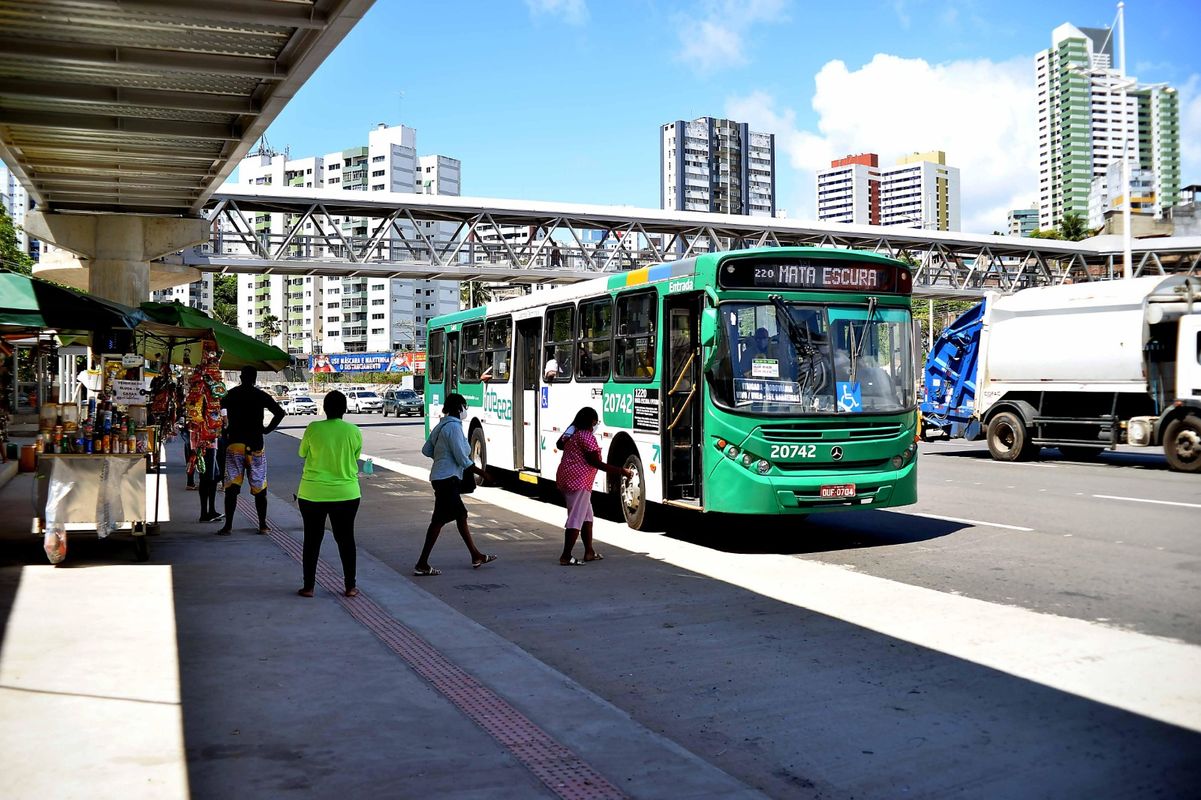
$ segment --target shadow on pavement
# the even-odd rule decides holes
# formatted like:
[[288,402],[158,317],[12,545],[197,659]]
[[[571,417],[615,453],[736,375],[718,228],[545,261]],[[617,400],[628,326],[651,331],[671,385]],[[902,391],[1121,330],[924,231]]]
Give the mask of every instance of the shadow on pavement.
[[[1061,454],[1057,447],[1045,447],[1033,463],[1044,462],[1099,466],[1113,469],[1120,468],[1162,471],[1169,471],[1166,458],[1161,451],[1149,449],[1145,452],[1115,451],[1103,451],[1095,460],[1084,460],[1067,457]],[[934,449],[923,448],[920,458],[950,458],[985,461],[992,459],[986,448],[982,446],[977,448]]]

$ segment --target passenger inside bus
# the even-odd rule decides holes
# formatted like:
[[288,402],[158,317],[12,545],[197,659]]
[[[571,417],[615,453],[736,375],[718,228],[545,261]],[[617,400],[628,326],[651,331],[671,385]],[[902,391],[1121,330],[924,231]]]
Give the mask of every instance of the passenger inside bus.
[[544,381],[548,383],[552,382],[558,377],[560,368],[556,355],[556,351],[552,346],[547,349],[547,360],[543,369]]
[[775,355],[772,349],[770,336],[766,328],[760,327],[755,332],[753,336],[742,340],[743,350],[740,362],[741,374],[746,377],[751,377],[753,362],[758,359],[775,359]]

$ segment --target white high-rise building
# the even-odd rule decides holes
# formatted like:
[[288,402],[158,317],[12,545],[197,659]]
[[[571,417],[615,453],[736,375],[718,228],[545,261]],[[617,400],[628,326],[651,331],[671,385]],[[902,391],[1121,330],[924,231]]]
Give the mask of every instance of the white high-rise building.
[[929,230],[960,231],[960,180],[959,169],[946,164],[945,152],[931,151],[899,158],[897,165],[880,169],[880,224],[913,227]]
[[204,273],[200,280],[166,289],[150,292],[150,300],[157,302],[169,303],[177,301],[183,304],[202,311],[212,317],[214,309],[214,289],[215,279],[212,273]]
[[[1126,203],[1121,161],[1110,164],[1103,175],[1093,180],[1090,191],[1087,224],[1090,229],[1099,229],[1105,225],[1107,213],[1121,211]],[[1156,211],[1156,192],[1157,184],[1155,173],[1147,169],[1135,168],[1130,170],[1129,179],[1131,206],[1131,213],[1148,216],[1154,215]]]
[[880,224],[880,171],[877,154],[866,153],[833,160],[829,168],[818,171],[816,184],[817,200],[817,220],[857,224]]
[[38,240],[26,234],[24,230],[25,219],[30,203],[28,193],[18,179],[4,163],[0,161],[0,201],[14,224],[18,245],[21,250],[29,254],[36,260],[39,256],[41,244]]
[[[1121,161],[1124,146],[1132,168],[1153,171],[1156,215],[1177,201],[1180,184],[1179,97],[1175,90],[1164,85],[1142,86],[1113,67],[1113,38],[1111,29],[1081,28],[1065,23],[1052,31],[1052,47],[1038,54],[1035,62],[1038,111],[1039,173],[1039,228],[1057,227],[1067,213],[1088,217],[1094,179],[1103,179],[1110,165]],[[1128,83],[1124,98],[1120,87]]]
[[[378,352],[422,348],[429,318],[459,309],[457,282],[372,278],[241,276],[239,281],[239,325],[248,334],[261,337],[265,328],[274,323],[280,330],[274,340],[294,354],[322,352]],[[283,185],[371,192],[421,192],[459,195],[462,167],[458,160],[441,155],[416,156],[416,130],[403,126],[379,126],[368,134],[368,144],[316,157],[293,159],[272,152],[249,156],[239,167],[239,183],[254,185]],[[361,243],[376,233],[380,219],[345,217],[335,219],[341,236]],[[295,220],[274,213],[257,215],[252,222],[258,232],[281,236]],[[307,221],[290,247],[293,254],[320,257],[322,248],[305,240],[305,235],[317,233],[315,222]],[[437,223],[421,223],[423,233],[435,241],[452,235],[453,227]],[[412,223],[401,223],[408,235]],[[384,241],[400,241],[394,233]],[[404,252],[397,244],[394,255]]]
[[661,125],[661,208],[678,210],[774,217],[776,212],[775,187],[775,143],[773,134],[750,131],[748,125],[725,119],[703,117],[689,122],[679,120]]

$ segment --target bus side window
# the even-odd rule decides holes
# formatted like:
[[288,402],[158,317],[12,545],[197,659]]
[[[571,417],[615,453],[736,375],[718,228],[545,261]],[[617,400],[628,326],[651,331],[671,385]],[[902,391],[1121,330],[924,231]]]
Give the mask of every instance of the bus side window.
[[459,376],[459,380],[464,383],[480,383],[483,343],[483,323],[473,323],[463,325]]
[[430,331],[429,338],[427,360],[428,379],[431,384],[442,384],[444,377],[444,345],[445,339],[443,330]]
[[619,295],[616,305],[617,335],[615,339],[615,378],[637,381],[651,380],[655,373],[654,323],[657,293],[644,291]]
[[581,381],[604,381],[609,379],[612,347],[612,304],[608,297],[602,299],[580,303],[580,336],[578,374]]
[[486,346],[483,378],[494,383],[507,383],[510,377],[512,326],[511,317],[486,321]]
[[[572,379],[577,337],[575,330],[575,307],[569,304],[550,308],[547,312],[545,327],[545,343],[542,366],[545,380],[558,383],[568,382]],[[547,366],[553,367],[554,375],[548,375]]]

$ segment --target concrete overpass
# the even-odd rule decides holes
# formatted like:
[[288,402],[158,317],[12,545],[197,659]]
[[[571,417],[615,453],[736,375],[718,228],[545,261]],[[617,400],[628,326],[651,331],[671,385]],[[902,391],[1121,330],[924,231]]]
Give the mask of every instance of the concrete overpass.
[[0,0],[0,156],[21,180],[38,206],[26,220],[27,232],[79,257],[55,270],[48,264],[38,271],[132,306],[144,300],[150,290],[195,279],[195,270],[148,263],[208,238],[208,220],[201,214],[208,201],[291,98],[370,7],[373,0]]

